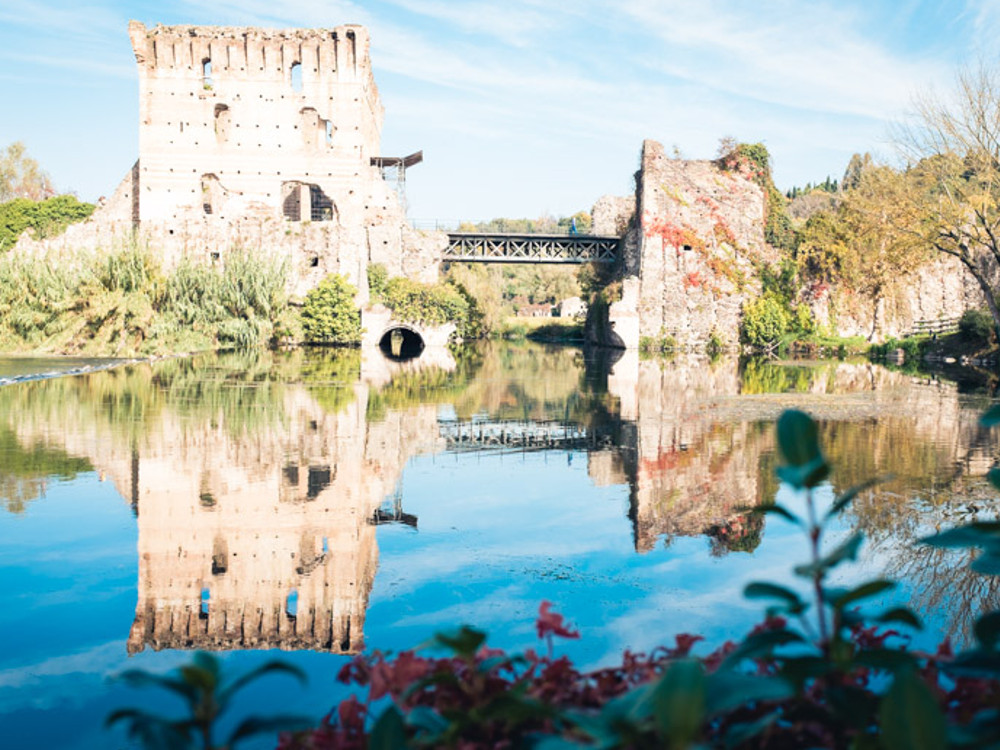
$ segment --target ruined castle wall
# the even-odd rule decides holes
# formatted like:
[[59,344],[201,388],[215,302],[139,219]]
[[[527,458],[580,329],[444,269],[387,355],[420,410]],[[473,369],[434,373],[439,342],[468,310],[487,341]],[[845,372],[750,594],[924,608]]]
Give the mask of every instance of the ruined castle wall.
[[[843,336],[860,336],[878,343],[892,336],[899,338],[913,331],[916,321],[934,321],[960,317],[966,310],[985,307],[982,289],[957,258],[938,254],[914,271],[900,278],[877,298],[854,293],[847,289],[823,285],[805,290],[804,298],[818,324]],[[993,270],[994,284],[1000,281],[1000,274]]]
[[[648,139],[643,145],[641,169],[637,178],[636,216],[625,239],[620,299],[614,300],[609,311],[610,330],[602,343],[636,349],[643,338],[672,337],[678,346],[701,347],[713,336],[732,346],[737,343],[743,300],[759,290],[752,261],[771,258],[772,252],[764,240],[765,195],[750,175],[722,170],[715,162],[669,159],[660,143]],[[610,214],[607,223],[617,222],[615,206],[609,203],[601,212]]]

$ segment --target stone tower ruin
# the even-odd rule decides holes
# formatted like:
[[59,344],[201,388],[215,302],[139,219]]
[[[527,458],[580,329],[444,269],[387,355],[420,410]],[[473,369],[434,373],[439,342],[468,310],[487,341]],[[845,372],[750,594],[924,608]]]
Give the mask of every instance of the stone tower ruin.
[[139,190],[133,194],[134,217],[139,223],[182,221],[193,212],[233,219],[255,208],[277,209],[289,221],[332,221],[339,215],[362,215],[372,210],[373,188],[382,178],[370,158],[379,156],[383,110],[371,70],[368,33],[362,26],[346,25],[329,30],[311,29],[276,31],[251,28],[146,26],[134,20],[128,27],[139,70]]
[[383,109],[372,71],[368,30],[355,24],[327,29],[270,30],[251,27],[181,26],[147,26],[132,20],[128,31],[137,63],[139,83],[139,158],[113,195],[85,222],[71,226],[63,236],[41,240],[25,236],[18,242],[23,251],[110,248],[138,240],[148,246],[166,270],[180,262],[216,263],[233,247],[276,257],[289,266],[291,293],[302,296],[330,273],[341,273],[359,289],[359,304],[367,302],[366,268],[371,263],[382,263],[391,275],[405,275],[423,281],[435,281],[446,237],[437,233],[419,233],[409,228],[400,196],[382,173],[420,162],[421,152],[405,157],[385,157],[379,152]]

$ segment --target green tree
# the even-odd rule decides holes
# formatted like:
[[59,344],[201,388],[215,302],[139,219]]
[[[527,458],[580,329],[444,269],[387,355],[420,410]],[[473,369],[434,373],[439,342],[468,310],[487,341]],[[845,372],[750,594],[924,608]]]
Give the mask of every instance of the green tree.
[[73,195],[63,195],[36,202],[27,198],[19,198],[0,204],[0,252],[11,249],[23,232],[30,229],[36,238],[42,239],[58,235],[65,230],[68,225],[88,218],[96,207],[92,204],[81,202]]
[[889,285],[927,260],[930,245],[912,228],[920,222],[919,202],[924,188],[917,174],[869,164],[859,172],[853,188],[844,193],[841,201],[833,211],[816,213],[805,224],[797,254],[800,268],[811,276],[842,284],[877,301]]
[[947,99],[927,95],[917,102],[915,122],[898,130],[897,139],[913,165],[912,170],[926,188],[919,196],[920,220],[905,228],[921,236],[937,251],[958,258],[980,286],[996,328],[1000,333],[1000,312],[996,300],[997,288],[992,281],[992,270],[1000,261],[1000,70],[982,65],[958,73],[955,94]]
[[315,288],[307,294],[301,316],[301,320],[305,341],[312,343],[321,343],[351,345],[360,343],[361,337],[360,311],[355,303],[356,288],[352,285],[340,274],[333,274],[328,276]]
[[6,149],[0,151],[0,204],[19,198],[25,198],[36,201],[51,197],[55,194],[50,178],[41,168],[37,161],[27,155],[25,143],[19,141],[8,145]]

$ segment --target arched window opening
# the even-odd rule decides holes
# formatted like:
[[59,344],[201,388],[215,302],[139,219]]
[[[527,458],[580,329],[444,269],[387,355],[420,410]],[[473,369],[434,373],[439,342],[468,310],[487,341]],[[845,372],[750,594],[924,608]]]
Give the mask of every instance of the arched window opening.
[[386,356],[395,361],[403,361],[419,357],[424,347],[423,338],[416,332],[407,328],[398,327],[387,331],[382,337],[379,343],[379,347]]
[[199,617],[201,619],[207,619],[209,614],[210,596],[210,591],[207,587],[201,590]]
[[223,194],[222,188],[217,176],[211,173],[201,175],[201,184],[202,206],[205,215],[210,215],[218,213],[221,207]]
[[331,120],[323,120],[322,122],[324,126],[326,143],[328,147],[332,147],[333,143],[333,138],[334,128]]
[[312,221],[329,221],[333,220],[335,213],[335,207],[332,199],[317,185],[310,185],[310,200],[311,206],[310,215]]
[[211,569],[212,575],[216,576],[225,574],[228,569],[228,546],[226,541],[222,536],[217,536],[213,542],[213,549]]
[[214,110],[214,125],[217,143],[222,145],[228,142],[229,138],[231,122],[231,113],[229,107],[224,104],[216,104]]
[[293,590],[286,598],[286,607],[285,607],[287,616],[291,618],[297,618],[298,593],[297,590]]
[[301,93],[303,89],[302,68],[301,64],[299,62],[295,62],[291,65],[290,72],[290,84],[294,92]]
[[204,58],[202,61],[203,85],[204,89],[209,90],[213,89],[214,82],[212,76],[212,67],[210,58]]

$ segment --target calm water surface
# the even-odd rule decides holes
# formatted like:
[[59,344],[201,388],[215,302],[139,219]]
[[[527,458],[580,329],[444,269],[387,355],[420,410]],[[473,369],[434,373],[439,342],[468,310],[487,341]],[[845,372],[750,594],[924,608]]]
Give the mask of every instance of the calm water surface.
[[194,649],[218,650],[234,672],[262,662],[280,649],[311,676],[307,689],[275,680],[246,695],[247,710],[293,710],[321,717],[342,693],[333,677],[347,657],[361,649],[398,650],[419,643],[438,630],[466,622],[488,629],[492,644],[517,649],[536,646],[533,623],[540,601],[551,600],[584,634],[560,648],[588,667],[606,663],[626,649],[646,650],[681,632],[700,632],[712,645],[741,635],[760,618],[760,607],[740,597],[746,583],[760,579],[786,581],[806,550],[792,525],[748,515],[744,507],[778,501],[797,508],[801,501],[775,482],[774,419],[788,405],[806,409],[821,420],[823,441],[836,468],[819,501],[864,478],[891,471],[897,479],[859,501],[834,534],[860,529],[869,536],[862,560],[845,578],[889,574],[904,581],[891,600],[910,603],[928,619],[933,633],[963,638],[976,611],[1000,603],[994,584],[966,573],[959,558],[912,546],[912,539],[940,525],[994,515],[994,496],[982,479],[996,456],[996,441],[975,425],[989,398],[962,394],[955,385],[860,363],[789,364],[589,358],[576,349],[521,345],[492,345],[400,364],[354,352],[292,352],[255,356],[219,355],[8,385],[0,389],[0,730],[4,745],[72,748],[125,746],[100,725],[113,708],[139,703],[169,711],[173,705],[152,693],[129,692],[109,678],[130,666],[163,672],[186,660]]

